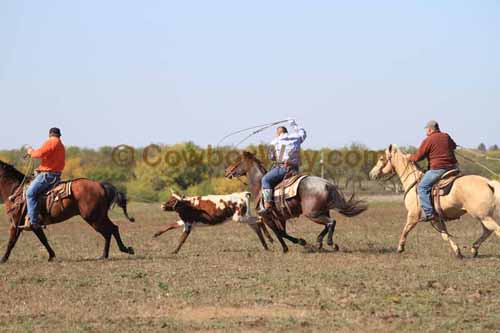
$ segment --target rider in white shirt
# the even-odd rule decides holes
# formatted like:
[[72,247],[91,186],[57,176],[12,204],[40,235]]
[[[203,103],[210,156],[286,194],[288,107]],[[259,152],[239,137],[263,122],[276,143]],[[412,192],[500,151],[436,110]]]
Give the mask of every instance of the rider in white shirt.
[[273,189],[278,183],[282,181],[288,171],[293,170],[298,170],[300,163],[300,151],[301,145],[306,138],[306,131],[302,128],[298,126],[294,119],[290,119],[289,123],[293,130],[293,133],[289,133],[286,127],[281,126],[277,128],[276,135],[277,135],[271,142],[270,160],[274,161],[274,166],[262,177],[262,194],[264,203],[264,207],[259,212],[260,215],[264,215],[269,213],[272,206],[273,198]]

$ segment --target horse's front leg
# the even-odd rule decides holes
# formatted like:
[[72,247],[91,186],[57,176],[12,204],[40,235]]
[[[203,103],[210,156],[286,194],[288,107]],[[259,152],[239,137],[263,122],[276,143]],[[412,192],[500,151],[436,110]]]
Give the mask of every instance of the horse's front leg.
[[49,244],[46,236],[42,228],[38,228],[33,230],[34,233],[46,249],[49,255],[49,260],[48,258],[49,263],[51,260],[52,262],[55,257],[55,253]]
[[416,226],[419,221],[419,219],[418,215],[413,215],[415,214],[408,213],[406,225],[405,226],[400,237],[400,238],[397,251],[399,252],[397,253],[401,253],[405,251],[405,245],[407,238],[408,235],[412,229]]
[[461,253],[460,249],[457,244],[453,241],[451,236],[450,235],[447,230],[446,224],[441,220],[439,220],[435,225],[436,229],[440,232],[441,236],[444,241],[448,241],[453,251],[457,258],[461,259],[464,257]]
[[18,230],[15,226],[11,225],[9,231],[9,239],[7,247],[4,255],[0,261],[0,263],[4,263],[8,260],[12,250],[14,247],[22,231],[23,230]]

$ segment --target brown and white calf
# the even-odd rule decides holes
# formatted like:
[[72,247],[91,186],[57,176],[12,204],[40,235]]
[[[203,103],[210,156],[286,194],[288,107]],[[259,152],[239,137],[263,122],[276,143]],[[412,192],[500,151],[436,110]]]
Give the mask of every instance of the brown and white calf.
[[163,211],[175,211],[181,219],[168,225],[154,234],[155,238],[170,230],[182,227],[185,227],[179,243],[174,253],[178,252],[189,235],[194,225],[212,226],[222,224],[231,220],[238,222],[247,223],[257,234],[264,248],[268,248],[262,233],[264,233],[271,243],[273,241],[264,224],[256,217],[250,216],[250,198],[251,194],[248,192],[242,192],[224,195],[194,196],[190,197],[181,196],[173,192],[172,195],[161,207]]

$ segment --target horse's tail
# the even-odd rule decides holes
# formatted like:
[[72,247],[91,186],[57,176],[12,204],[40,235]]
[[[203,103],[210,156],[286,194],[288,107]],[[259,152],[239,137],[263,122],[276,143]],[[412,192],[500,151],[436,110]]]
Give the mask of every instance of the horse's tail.
[[108,203],[108,209],[109,209],[115,204],[122,208],[125,216],[131,222],[135,222],[134,218],[129,216],[127,210],[127,200],[126,195],[122,192],[117,190],[112,184],[105,182],[101,182],[102,187],[105,189],[107,201]]
[[490,181],[489,184],[488,184],[494,193],[496,201],[495,200],[496,206],[496,214],[500,216],[500,182],[496,181]]
[[329,193],[330,193],[330,199],[329,208],[337,210],[341,214],[347,217],[353,217],[362,213],[368,209],[368,205],[366,201],[362,200],[356,198],[355,194],[352,194],[348,200],[344,194],[337,186],[331,185]]

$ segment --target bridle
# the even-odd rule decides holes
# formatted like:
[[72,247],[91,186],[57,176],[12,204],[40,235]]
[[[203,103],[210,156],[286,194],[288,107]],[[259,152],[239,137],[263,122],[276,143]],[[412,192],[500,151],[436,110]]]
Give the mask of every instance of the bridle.
[[227,175],[227,177],[234,178],[235,178],[243,184],[243,185],[247,186],[249,185],[240,178],[243,176],[238,176],[234,175],[235,168],[236,169],[239,165],[240,164],[233,166]]
[[[411,165],[415,163],[409,162],[401,174],[401,183],[404,183],[403,184],[407,181],[410,176],[414,175],[419,171],[418,167],[414,170],[408,173],[407,172]],[[396,172],[394,166],[391,162],[392,160],[392,153],[388,153],[388,157],[386,153],[386,158],[387,160],[384,165],[379,168],[382,170],[387,167],[390,162],[391,164],[392,174],[388,179],[387,177],[386,181],[392,178],[396,175]],[[404,194],[404,198],[406,198],[407,194],[418,184],[421,178],[421,176],[419,177],[415,177],[415,179],[413,183],[406,189]]]

